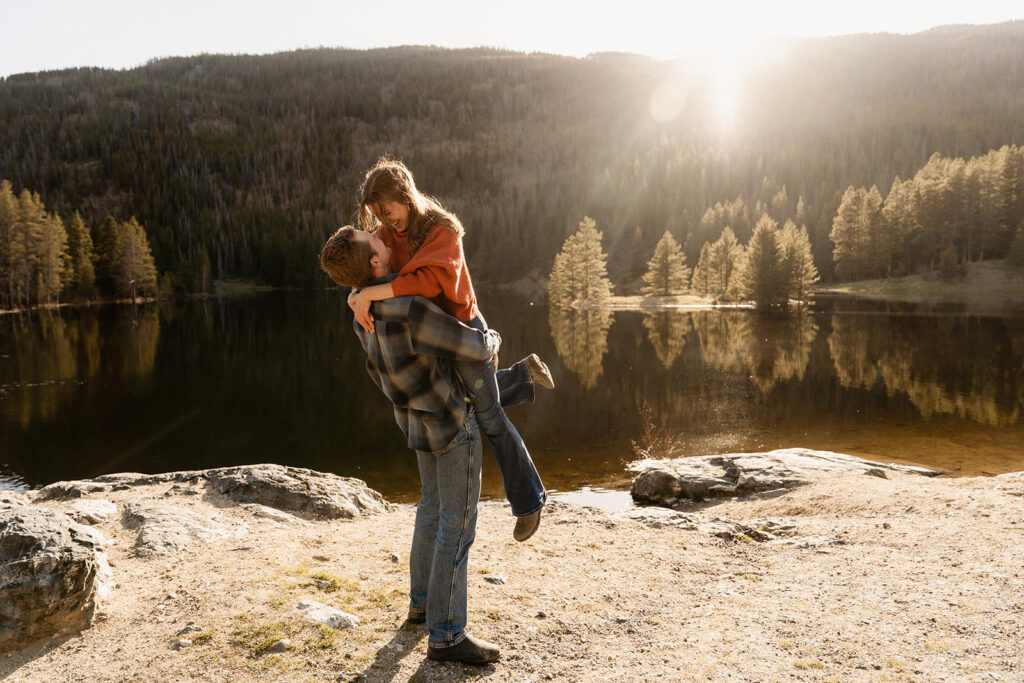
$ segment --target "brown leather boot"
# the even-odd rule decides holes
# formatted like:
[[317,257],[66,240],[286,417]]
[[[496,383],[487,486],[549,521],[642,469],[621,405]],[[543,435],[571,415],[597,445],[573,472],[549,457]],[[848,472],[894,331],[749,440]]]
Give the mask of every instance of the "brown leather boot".
[[474,638],[467,634],[461,642],[454,646],[443,648],[428,647],[427,654],[428,659],[439,661],[453,661],[467,664],[482,665],[500,660],[500,651],[497,646],[486,641]]
[[515,540],[521,542],[526,540],[532,536],[537,530],[540,522],[541,510],[537,511],[529,515],[522,517],[518,517],[514,529],[513,536]]

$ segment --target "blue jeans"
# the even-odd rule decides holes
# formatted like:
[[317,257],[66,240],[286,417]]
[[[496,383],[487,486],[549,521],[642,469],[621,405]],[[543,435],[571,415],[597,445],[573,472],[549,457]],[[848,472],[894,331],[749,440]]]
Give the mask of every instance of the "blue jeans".
[[[522,438],[503,410],[503,406],[511,406],[534,401],[534,387],[524,361],[519,361],[510,368],[495,373],[492,362],[483,363],[455,362],[455,368],[462,379],[476,414],[476,419],[481,431],[488,439],[502,475],[506,497],[510,502],[513,515],[520,517],[529,515],[541,509],[547,500],[544,486]],[[487,329],[483,316],[479,315],[467,325],[482,330]]]
[[417,507],[410,559],[410,611],[426,615],[429,646],[436,648],[452,647],[464,639],[467,619],[467,582],[469,550],[475,539],[478,500],[480,491],[482,450],[477,426],[470,413],[463,427],[445,450],[437,453],[416,452],[422,488],[422,497]]

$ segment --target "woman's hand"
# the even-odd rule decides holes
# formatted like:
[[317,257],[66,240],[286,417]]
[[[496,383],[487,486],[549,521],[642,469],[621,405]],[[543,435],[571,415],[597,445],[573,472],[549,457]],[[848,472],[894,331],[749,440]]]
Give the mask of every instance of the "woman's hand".
[[372,334],[374,331],[374,323],[372,315],[369,310],[370,305],[373,300],[363,291],[358,291],[354,290],[348,297],[348,303],[352,309],[356,320],[364,330]]

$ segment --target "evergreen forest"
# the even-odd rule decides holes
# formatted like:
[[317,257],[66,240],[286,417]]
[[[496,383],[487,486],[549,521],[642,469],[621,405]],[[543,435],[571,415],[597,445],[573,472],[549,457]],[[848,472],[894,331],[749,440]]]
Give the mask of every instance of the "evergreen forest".
[[[477,283],[497,283],[547,275],[561,246],[587,215],[601,227],[609,279],[639,293],[657,245],[667,232],[698,276],[698,257],[729,229],[738,244],[750,244],[761,217],[806,231],[814,266],[823,281],[902,274],[936,267],[952,253],[954,262],[1006,257],[1024,221],[1024,35],[1024,21],[990,26],[946,27],[912,35],[873,34],[787,41],[752,62],[738,77],[736,108],[727,115],[719,106],[720,77],[700,63],[667,63],[627,54],[596,54],[584,59],[494,50],[411,47],[366,50],[315,49],[261,56],[205,56],[160,59],[127,71],[86,68],[18,75],[0,80],[0,174],[16,198],[26,189],[57,223],[84,222],[98,248],[104,223],[142,226],[164,286],[181,291],[204,291],[217,278],[245,278],[276,286],[320,287],[328,284],[315,262],[326,235],[352,218],[361,174],[383,153],[404,159],[420,186],[458,214],[466,228],[466,251]],[[73,246],[55,235],[55,259],[71,261]],[[51,267],[39,300],[56,295]]]

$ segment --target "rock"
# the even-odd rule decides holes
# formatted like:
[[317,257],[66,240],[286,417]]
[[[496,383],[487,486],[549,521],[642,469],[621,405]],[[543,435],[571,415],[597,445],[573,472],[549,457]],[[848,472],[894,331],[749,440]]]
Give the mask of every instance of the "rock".
[[243,504],[241,507],[251,512],[255,517],[286,525],[299,523],[303,522],[292,514],[263,505],[252,503],[250,504]]
[[62,481],[53,483],[41,489],[36,492],[35,501],[40,502],[55,500],[64,500],[80,498],[93,493],[110,491],[111,487],[107,484],[89,480],[85,481]]
[[507,577],[503,574],[491,574],[483,576],[484,580],[489,583],[499,585],[503,585],[507,583]]
[[0,505],[9,506],[16,506],[27,505],[30,503],[31,495],[27,493],[16,491],[4,490],[0,492]]
[[205,629],[198,625],[190,624],[179,630],[176,635],[180,636],[189,634],[190,633],[201,633]]
[[268,653],[282,653],[287,651],[290,649],[291,645],[290,639],[285,638],[276,641],[266,649]]
[[116,505],[110,501],[99,499],[77,499],[67,509],[67,513],[77,522],[82,524],[93,525],[103,523],[112,515],[116,513],[117,509]]
[[129,502],[125,507],[122,516],[124,525],[128,528],[138,528],[139,532],[134,546],[136,554],[141,557],[173,554],[199,543],[206,543],[219,539],[237,536],[245,533],[246,529],[233,529],[218,522],[208,514],[195,512],[184,504],[152,500],[142,500]]
[[717,496],[737,496],[790,489],[829,477],[857,474],[887,478],[890,471],[932,476],[939,475],[940,471],[926,468],[877,462],[837,453],[795,448],[761,453],[730,454],[662,460],[646,460],[631,464],[629,468],[639,472],[632,484],[631,494],[635,500],[671,507],[684,499],[698,501]]
[[193,646],[192,645],[192,641],[188,639],[183,638],[179,639],[175,642],[175,649],[181,649]]
[[256,503],[283,510],[331,519],[342,518],[349,519],[393,510],[394,506],[359,479],[341,477],[308,469],[267,464],[206,470],[205,475],[212,489],[239,503]]
[[50,510],[34,508],[12,508],[0,510],[0,652],[21,648],[42,639],[87,628],[110,589],[111,573],[102,549],[103,537],[93,530],[72,521],[65,515]]
[[296,605],[295,609],[309,619],[339,629],[351,628],[360,624],[358,617],[341,611],[327,605],[314,601],[303,601]]
[[401,558],[399,554],[392,552],[390,555],[391,562],[396,564],[400,562]]
[[689,513],[658,507],[639,507],[613,514],[615,518],[621,520],[632,520],[653,528],[661,528],[669,526],[690,531],[696,531],[728,540],[745,540],[763,542],[776,540],[778,536],[791,534],[795,527],[791,524],[768,519],[752,520],[746,523],[742,523],[722,517],[710,517],[693,513]]

